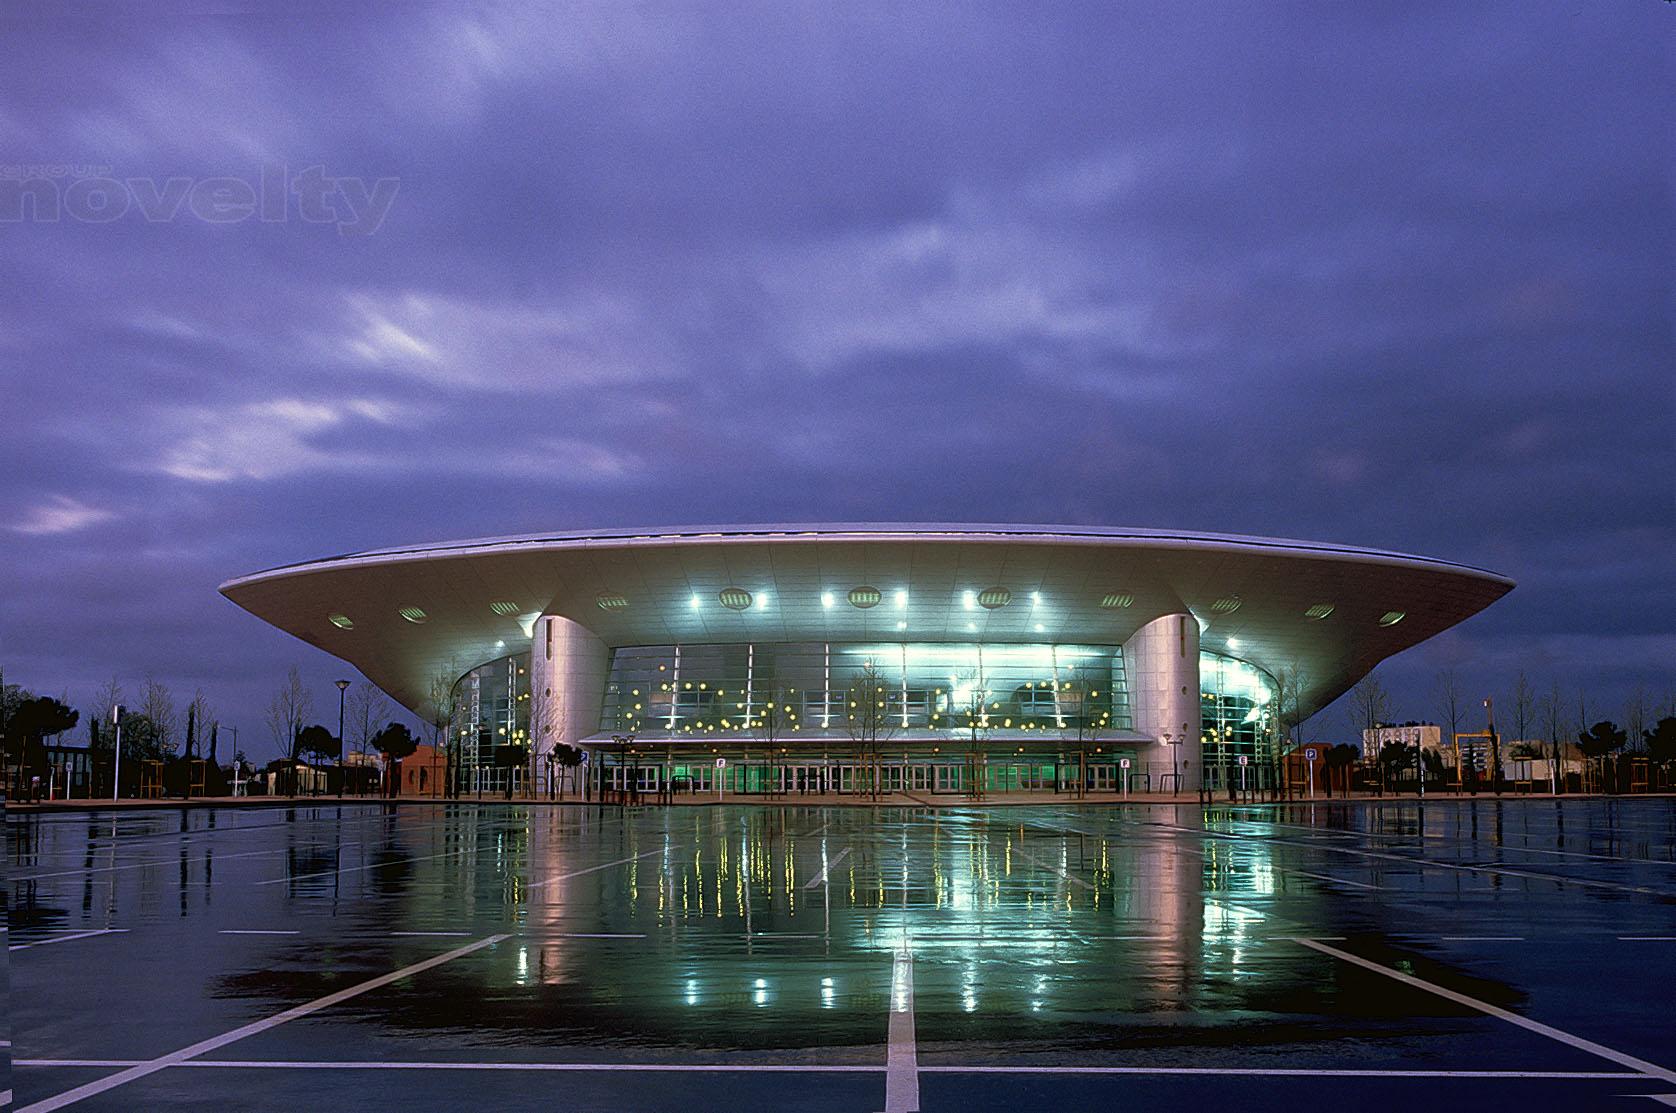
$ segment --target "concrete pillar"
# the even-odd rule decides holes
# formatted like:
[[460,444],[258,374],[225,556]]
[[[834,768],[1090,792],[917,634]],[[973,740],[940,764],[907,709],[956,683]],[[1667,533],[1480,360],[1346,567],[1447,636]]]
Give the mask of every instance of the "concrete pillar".
[[545,756],[557,744],[577,745],[580,739],[598,732],[611,654],[604,642],[587,628],[564,617],[544,615],[534,625],[531,648],[531,730],[536,773],[544,787],[548,764]]
[[[1156,740],[1141,756],[1153,763],[1154,770],[1170,768],[1173,754],[1181,773],[1181,788],[1186,791],[1197,790],[1202,780],[1201,713],[1199,669],[1199,625],[1192,614],[1172,614],[1155,619],[1136,632],[1124,645],[1125,664],[1129,681],[1135,731]],[[1163,744],[1164,735],[1185,740],[1174,746]]]

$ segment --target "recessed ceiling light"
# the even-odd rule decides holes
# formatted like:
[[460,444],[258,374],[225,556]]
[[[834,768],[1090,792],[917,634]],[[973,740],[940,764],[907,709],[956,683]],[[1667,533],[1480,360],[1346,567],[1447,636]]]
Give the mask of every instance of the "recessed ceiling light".
[[898,590],[895,595],[895,601],[897,609],[906,609],[908,602],[908,592],[905,590]]
[[407,606],[399,609],[398,614],[406,620],[415,624],[422,624],[428,620],[428,614],[422,609],[415,606]]
[[1243,603],[1238,594],[1219,598],[1210,604],[1210,610],[1215,613],[1228,614],[1238,610]]
[[877,605],[882,599],[882,593],[876,588],[869,586],[861,586],[852,589],[848,594],[848,601],[855,607],[859,609],[868,609]]
[[1230,637],[1226,639],[1225,644],[1231,650],[1237,650],[1241,644],[1237,638]]
[[1101,600],[1100,607],[1108,609],[1120,609],[1130,607],[1134,601],[1134,594],[1122,592],[1107,593]]
[[348,630],[353,629],[354,625],[353,621],[347,616],[342,614],[330,614],[328,619],[333,625],[341,629]]
[[1009,604],[1012,598],[1012,593],[1006,587],[996,586],[981,591],[977,598],[978,604],[989,611],[1001,608]]
[[521,609],[517,603],[510,601],[495,601],[490,603],[490,608],[493,613],[503,616],[513,616],[519,614]]
[[1335,606],[1329,603],[1319,603],[1309,606],[1304,613],[1307,618],[1315,620],[1324,620],[1334,612]]
[[831,592],[821,592],[821,601],[824,608],[830,608],[834,606],[835,602],[835,598]]
[[603,592],[596,596],[596,603],[599,608],[607,611],[626,608],[629,604],[628,600],[621,593]]
[[1379,625],[1383,627],[1393,626],[1403,620],[1405,616],[1405,612],[1392,610],[1385,613],[1379,620]]
[[737,611],[742,611],[750,608],[753,598],[751,593],[740,588],[731,587],[719,592],[718,601],[726,608]]
[[906,630],[907,626],[906,621],[898,621],[896,625],[897,630],[901,631]]

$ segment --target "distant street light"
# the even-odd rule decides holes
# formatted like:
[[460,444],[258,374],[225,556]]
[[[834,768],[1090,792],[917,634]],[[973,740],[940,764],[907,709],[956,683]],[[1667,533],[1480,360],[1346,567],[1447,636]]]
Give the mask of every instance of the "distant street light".
[[122,740],[121,724],[124,713],[123,705],[117,704],[112,707],[112,720],[115,727],[113,782],[113,801],[120,798],[120,764]]
[[345,679],[339,679],[334,682],[340,693],[340,706],[338,738],[340,750],[338,764],[340,776],[339,793],[340,798],[344,793],[345,769],[345,743],[344,736],[345,714],[345,694],[352,681]]

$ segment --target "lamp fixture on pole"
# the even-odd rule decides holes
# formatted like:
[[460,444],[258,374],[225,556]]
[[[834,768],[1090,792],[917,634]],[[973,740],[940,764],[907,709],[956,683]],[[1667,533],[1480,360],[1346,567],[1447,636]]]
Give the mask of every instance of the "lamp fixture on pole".
[[343,795],[344,788],[345,758],[345,742],[344,737],[345,715],[345,692],[352,682],[346,679],[337,679],[335,684],[339,692],[340,700],[339,727],[338,733],[339,753],[338,759],[339,775],[339,797]]

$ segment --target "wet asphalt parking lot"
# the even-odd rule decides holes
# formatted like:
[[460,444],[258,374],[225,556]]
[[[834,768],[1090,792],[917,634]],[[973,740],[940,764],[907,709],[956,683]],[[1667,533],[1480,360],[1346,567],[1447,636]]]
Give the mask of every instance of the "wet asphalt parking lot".
[[8,816],[7,833],[9,1089],[18,1110],[740,1110],[1191,1109],[1215,1105],[1261,1110],[1649,1109],[1676,1104],[1676,800],[1476,800],[1425,803],[923,809],[345,804]]

